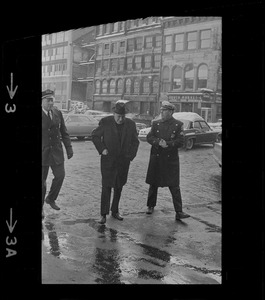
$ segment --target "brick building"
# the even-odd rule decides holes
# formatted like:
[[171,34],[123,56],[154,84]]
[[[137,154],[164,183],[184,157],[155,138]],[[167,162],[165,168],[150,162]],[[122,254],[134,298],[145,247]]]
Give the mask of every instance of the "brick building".
[[[212,122],[217,121],[221,116],[221,17],[176,17],[174,18],[165,18],[163,22],[163,32],[164,38],[161,83],[161,100],[166,99],[173,103],[176,107],[176,111],[193,111],[203,116],[207,121]],[[203,93],[202,90],[209,91]]]

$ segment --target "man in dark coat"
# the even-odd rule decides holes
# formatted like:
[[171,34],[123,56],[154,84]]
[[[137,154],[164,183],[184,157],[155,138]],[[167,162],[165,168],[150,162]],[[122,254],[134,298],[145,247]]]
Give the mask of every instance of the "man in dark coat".
[[147,142],[152,145],[151,150],[149,164],[146,179],[146,183],[150,185],[148,195],[147,206],[148,208],[146,214],[152,214],[157,201],[157,197],[158,187],[169,187],[171,193],[176,214],[175,218],[177,220],[189,217],[190,216],[182,211],[182,199],[179,184],[180,184],[179,173],[180,175],[178,148],[182,147],[184,139],[183,136],[183,123],[180,121],[173,118],[173,113],[175,108],[174,105],[167,101],[163,101],[161,108],[161,119],[154,121],[153,122],[151,129],[147,136]]
[[123,220],[119,213],[119,202],[123,186],[126,184],[129,170],[130,163],[135,157],[138,150],[139,142],[135,123],[132,119],[125,118],[126,111],[125,106],[126,101],[118,100],[115,105],[114,110],[114,115],[105,117],[100,120],[99,125],[92,133],[92,140],[98,152],[101,156],[102,191],[101,194],[101,215],[102,217],[99,223],[103,225],[106,221],[106,217],[109,213],[110,207],[111,189],[114,188],[114,193],[111,208],[112,216],[119,220]]
[[[64,155],[61,140],[61,138],[67,153],[68,160],[73,156],[73,152],[69,135],[67,131],[61,111],[53,107],[54,99],[54,92],[50,90],[46,90],[42,92],[42,205],[43,207],[44,201],[49,204],[52,208],[56,210],[61,210],[55,203],[63,183],[65,175],[64,160]],[[54,176],[48,196],[47,196],[45,200],[46,190],[46,181],[48,174],[49,168],[51,168]]]

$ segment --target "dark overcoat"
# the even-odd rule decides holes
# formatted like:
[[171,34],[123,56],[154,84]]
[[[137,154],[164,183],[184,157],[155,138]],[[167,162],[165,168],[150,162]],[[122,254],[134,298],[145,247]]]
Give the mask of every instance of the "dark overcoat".
[[[102,186],[111,187],[117,186],[121,187],[126,184],[129,170],[130,162],[134,159],[136,155],[138,150],[139,142],[135,123],[132,119],[125,118],[123,131],[122,136],[120,141],[119,139],[118,132],[114,118],[114,116],[108,116],[101,119],[97,128],[93,130],[92,135],[92,140],[98,152],[101,156],[101,166],[102,182]],[[101,155],[104,149],[108,150],[108,155]]]
[[[146,179],[146,183],[152,185],[160,187],[179,186],[179,161],[178,148],[183,147],[183,131],[182,127],[183,123],[180,121],[173,118],[164,121],[162,120],[157,120],[153,122],[151,129],[147,136],[147,142],[152,145],[150,154],[150,158],[148,168]],[[160,139],[164,139],[169,147],[163,149],[159,144]]]
[[42,166],[49,166],[52,164],[60,164],[64,162],[64,154],[62,146],[62,141],[64,145],[67,153],[72,152],[71,140],[68,133],[65,124],[61,111],[53,107],[52,112],[52,120],[50,120],[48,116],[42,111]]

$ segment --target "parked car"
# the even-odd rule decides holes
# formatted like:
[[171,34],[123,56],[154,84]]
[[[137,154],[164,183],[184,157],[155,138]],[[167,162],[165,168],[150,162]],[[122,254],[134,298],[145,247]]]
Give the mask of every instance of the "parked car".
[[139,133],[139,131],[147,127],[148,126],[144,123],[142,123],[136,122],[136,128],[138,135]]
[[219,136],[219,140],[216,142],[215,142],[213,150],[213,156],[216,161],[221,168],[222,166],[222,133],[220,133]]
[[[194,145],[205,144],[213,144],[217,141],[218,131],[212,129],[204,119],[196,113],[190,112],[178,112],[173,114],[174,118],[183,122],[185,142],[184,145],[185,149],[189,150],[193,148]],[[150,127],[140,130],[138,137],[141,140],[146,140],[146,137],[152,128]]]
[[100,121],[101,118],[111,115],[112,115],[114,114],[110,112],[106,112],[97,110],[86,110],[84,113],[84,115],[92,116],[93,117],[97,120]]
[[68,132],[71,137],[77,137],[77,139],[82,140],[86,138],[84,137],[91,137],[92,130],[98,126],[98,121],[91,116],[86,115],[82,114],[76,114],[70,113],[72,114],[63,114],[64,119]]

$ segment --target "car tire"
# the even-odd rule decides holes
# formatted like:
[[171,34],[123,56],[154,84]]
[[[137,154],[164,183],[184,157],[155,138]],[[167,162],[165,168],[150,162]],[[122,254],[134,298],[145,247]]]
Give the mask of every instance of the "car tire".
[[85,138],[85,136],[77,136],[77,139],[80,140],[84,140]]
[[186,145],[186,150],[191,150],[193,147],[194,143],[194,139],[193,138],[189,138],[188,140],[187,138]]

